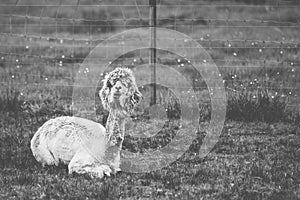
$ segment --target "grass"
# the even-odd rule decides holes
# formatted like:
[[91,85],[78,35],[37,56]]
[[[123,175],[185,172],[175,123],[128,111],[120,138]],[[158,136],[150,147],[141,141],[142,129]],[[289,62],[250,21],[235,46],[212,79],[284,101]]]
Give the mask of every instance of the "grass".
[[[115,176],[101,180],[75,174],[69,175],[66,166],[62,165],[58,167],[49,166],[44,168],[33,158],[30,148],[30,140],[39,127],[46,121],[57,116],[72,115],[72,87],[80,64],[93,48],[109,35],[127,28],[147,26],[148,8],[140,7],[139,14],[133,1],[123,2],[134,6],[124,6],[125,23],[120,8],[116,6],[99,11],[96,6],[91,13],[88,6],[83,6],[74,14],[75,2],[67,0],[63,4],[72,4],[74,7],[47,7],[44,11],[44,16],[55,17],[58,11],[59,24],[57,36],[55,23],[45,18],[41,27],[38,20],[29,20],[27,36],[39,35],[42,27],[42,38],[1,35],[0,40],[0,169],[0,199],[247,199],[300,199],[300,137],[299,88],[299,30],[292,25],[299,22],[298,7],[256,5],[267,1],[227,1],[228,5],[216,6],[183,6],[179,8],[172,3],[164,0],[159,15],[158,26],[179,30],[197,40],[210,55],[219,68],[227,93],[227,110],[226,121],[221,135],[216,145],[207,157],[201,158],[198,153],[207,129],[200,131],[187,152],[173,163],[161,170],[140,174],[121,172]],[[159,102],[169,109],[166,114],[159,112],[161,118],[170,117],[173,121],[162,131],[151,138],[136,139],[137,133],[126,137],[123,148],[133,152],[142,152],[148,149],[158,149],[169,143],[176,133],[177,121],[180,109],[193,103],[191,99],[184,99],[184,104],[178,105],[178,99],[167,88],[159,87]],[[187,61],[171,52],[157,51],[160,63],[183,74],[194,88],[199,101],[199,123],[207,128],[211,112],[209,92],[203,79]],[[131,68],[135,68],[148,62],[148,50],[137,50],[115,60],[112,65],[125,65]],[[13,20],[12,33],[23,34],[25,21],[16,17]],[[4,14],[11,13],[25,15],[26,10],[14,7],[0,7],[0,12]],[[105,124],[107,115],[101,107],[100,103],[96,102],[98,122]],[[153,135],[154,131],[160,130],[162,122],[154,118],[151,123],[157,126],[149,133],[146,126],[144,135]],[[3,16],[1,33],[10,33],[9,18]],[[41,7],[29,7],[28,15],[39,16]],[[150,88],[145,87],[143,91],[146,100],[141,108],[147,108]],[[72,22],[63,18],[87,19],[76,21],[74,29]],[[105,22],[94,22],[95,17],[103,19],[110,18]],[[173,80],[169,77],[171,82],[180,86],[180,79]],[[96,2],[80,1],[84,4],[92,4]],[[146,118],[154,110],[144,113]],[[242,6],[230,6],[237,3]]]
[[[299,130],[299,123],[296,116],[288,115],[285,109],[285,101],[278,96],[273,99],[272,94],[262,90],[251,88],[236,95],[236,91],[228,90],[227,119],[219,141],[209,155],[204,159],[200,157],[198,151],[206,132],[199,132],[188,151],[181,158],[162,170],[141,174],[133,174],[122,172],[113,177],[102,180],[76,175],[68,175],[66,166],[42,168],[40,164],[35,161],[29,147],[30,140],[37,129],[47,120],[62,115],[71,115],[71,93],[67,93],[69,89],[70,80],[63,78],[71,75],[74,68],[61,67],[53,77],[49,76],[49,81],[54,85],[58,84],[66,86],[54,87],[44,81],[44,77],[28,78],[25,88],[18,85],[18,80],[14,79],[10,84],[10,89],[1,94],[1,119],[0,128],[2,133],[0,139],[1,147],[0,160],[1,179],[0,177],[1,198],[8,199],[87,199],[136,199],[140,198],[161,199],[195,199],[199,197],[210,199],[298,199],[300,195],[299,188],[300,163],[298,158],[300,145]],[[136,140],[128,136],[124,143],[124,149],[134,152],[141,151],[145,148],[158,148],[168,143],[172,137],[172,132],[167,132],[163,134],[159,134],[150,140]],[[210,117],[209,95],[207,90],[199,90],[198,95],[202,97],[201,112],[201,123],[206,124]],[[35,74],[38,69],[29,67],[26,75]],[[100,111],[99,118],[101,123],[105,123],[105,114]],[[48,68],[45,73],[51,76],[51,69],[56,70],[58,68]],[[235,80],[230,87],[239,86],[239,82]],[[34,88],[36,81],[40,82],[39,86]],[[11,77],[6,77],[7,82],[11,81]],[[258,95],[254,100],[252,94]],[[284,116],[291,117],[284,120]],[[22,76],[19,80],[24,81]],[[197,82],[195,86],[202,83]],[[25,66],[22,70],[26,71]]]
[[285,110],[286,112],[286,103],[278,96],[271,96],[266,89],[258,90],[254,92],[249,91],[235,92],[229,92],[230,97],[230,101],[228,102],[227,109],[227,118],[235,120],[254,121],[260,121],[275,122],[285,120],[286,115]]
[[39,123],[26,124],[21,127],[2,131],[1,140],[1,197],[5,199],[17,198],[22,199],[49,199],[53,198],[68,199],[76,198],[82,199],[86,198],[95,199],[121,199],[153,198],[162,199],[172,198],[179,199],[193,199],[200,196],[206,199],[279,199],[283,197],[287,199],[299,199],[299,187],[299,147],[300,143],[299,136],[299,127],[291,124],[279,123],[272,124],[264,123],[234,122],[227,121],[219,141],[210,154],[204,159],[199,158],[198,152],[203,136],[200,134],[198,139],[194,141],[188,152],[183,155],[179,160],[161,170],[142,174],[133,174],[122,172],[117,175],[102,181],[84,176],[68,175],[66,166],[42,168],[34,159],[29,148],[29,142],[35,130],[39,127]]

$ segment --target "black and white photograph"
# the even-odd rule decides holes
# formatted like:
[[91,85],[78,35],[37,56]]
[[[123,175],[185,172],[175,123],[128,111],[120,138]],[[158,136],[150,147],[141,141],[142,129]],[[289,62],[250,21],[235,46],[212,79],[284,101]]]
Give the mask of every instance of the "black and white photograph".
[[0,0],[0,200],[148,200],[300,200],[300,0]]

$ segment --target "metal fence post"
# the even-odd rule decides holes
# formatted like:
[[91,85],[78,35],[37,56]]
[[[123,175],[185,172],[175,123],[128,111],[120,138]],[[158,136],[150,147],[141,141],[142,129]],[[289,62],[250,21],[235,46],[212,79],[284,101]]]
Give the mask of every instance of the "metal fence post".
[[152,69],[151,80],[152,86],[152,91],[150,105],[155,105],[156,103],[156,19],[157,21],[156,14],[156,0],[149,0],[149,4],[150,8],[149,16],[150,36],[150,54],[149,63]]

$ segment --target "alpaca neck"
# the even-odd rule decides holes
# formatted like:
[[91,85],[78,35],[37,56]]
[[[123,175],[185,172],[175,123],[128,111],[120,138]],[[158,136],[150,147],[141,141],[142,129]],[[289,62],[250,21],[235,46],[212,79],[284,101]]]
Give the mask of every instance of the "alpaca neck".
[[111,110],[108,117],[106,124],[106,135],[107,143],[114,142],[112,141],[116,139],[118,140],[122,139],[123,142],[125,130],[125,125],[126,117],[119,111],[115,110]]
[[106,125],[106,145],[105,156],[104,156],[106,161],[105,162],[109,164],[114,170],[119,170],[120,162],[120,152],[122,147],[123,139],[124,141],[126,115],[123,115],[122,112],[118,111],[111,111],[108,117]]

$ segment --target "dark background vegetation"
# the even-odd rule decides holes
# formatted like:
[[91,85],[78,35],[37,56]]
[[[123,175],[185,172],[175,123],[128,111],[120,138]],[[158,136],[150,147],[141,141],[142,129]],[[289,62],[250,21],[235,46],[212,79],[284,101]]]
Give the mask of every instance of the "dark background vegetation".
[[[142,174],[133,174],[121,172],[115,176],[102,180],[76,175],[68,175],[66,166],[42,168],[40,164],[35,161],[29,148],[30,140],[39,127],[46,121],[57,116],[72,115],[72,89],[75,77],[81,63],[94,47],[109,36],[127,29],[148,26],[149,7],[145,6],[149,1],[106,1],[86,0],[76,1],[66,0],[48,1],[22,0],[16,1],[2,0],[0,8],[0,169],[0,199],[242,199],[300,199],[300,140],[299,89],[300,84],[299,57],[299,40],[300,6],[299,1],[242,0],[176,1],[161,0],[158,9],[158,26],[183,32],[199,42],[217,64],[227,92],[227,106],[226,121],[220,139],[208,156],[200,159],[198,151],[207,132],[198,130],[198,138],[194,140],[189,150],[180,159],[161,170]],[[199,98],[200,125],[207,126],[210,118],[210,96],[202,77],[194,73],[193,68],[186,60],[170,53],[160,52],[157,62],[173,67],[184,66],[183,71],[190,79]],[[122,64],[132,68],[148,62],[148,57],[145,52],[135,51],[117,60],[113,64]],[[145,141],[135,140],[128,136],[123,148],[135,152],[144,147]],[[157,136],[152,146],[157,147],[161,143],[167,144],[174,130]],[[106,113],[98,107],[98,122],[105,123]]]

